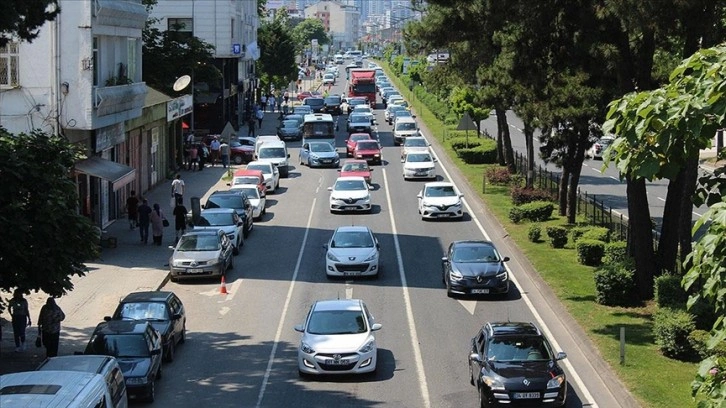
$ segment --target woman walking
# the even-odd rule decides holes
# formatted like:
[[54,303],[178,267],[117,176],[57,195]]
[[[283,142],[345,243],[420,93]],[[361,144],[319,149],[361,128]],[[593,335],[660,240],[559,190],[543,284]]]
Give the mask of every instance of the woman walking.
[[12,298],[9,304],[9,311],[11,315],[14,338],[16,347],[15,352],[26,351],[26,327],[31,326],[31,321],[28,303],[20,289],[16,289]]
[[38,320],[38,334],[42,337],[42,342],[46,349],[46,357],[54,357],[58,355],[60,328],[60,323],[65,319],[65,315],[61,309],[56,303],[54,298],[49,297],[46,303],[41,309]]
[[163,220],[165,220],[165,216],[158,203],[153,204],[153,209],[150,218],[152,230],[153,241],[155,245],[160,246],[162,245],[163,229]]

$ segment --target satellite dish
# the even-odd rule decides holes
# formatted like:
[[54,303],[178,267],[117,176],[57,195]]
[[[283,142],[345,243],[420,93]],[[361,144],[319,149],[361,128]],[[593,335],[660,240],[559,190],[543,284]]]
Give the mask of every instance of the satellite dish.
[[173,90],[179,92],[177,91],[181,91],[187,87],[191,82],[191,77],[188,75],[183,75],[177,79],[173,85]]

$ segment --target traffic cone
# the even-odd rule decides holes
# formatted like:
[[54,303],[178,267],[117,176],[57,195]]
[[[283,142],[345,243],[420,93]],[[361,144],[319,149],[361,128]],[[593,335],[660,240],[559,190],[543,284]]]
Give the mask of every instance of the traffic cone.
[[223,275],[221,278],[220,294],[228,294],[226,286],[225,276]]

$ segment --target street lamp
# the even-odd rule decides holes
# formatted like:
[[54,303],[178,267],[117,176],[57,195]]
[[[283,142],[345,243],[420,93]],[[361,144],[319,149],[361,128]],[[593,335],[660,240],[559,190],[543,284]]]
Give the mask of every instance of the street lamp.
[[184,75],[178,78],[173,85],[173,90],[177,92],[183,91],[185,88],[191,84],[192,105],[191,118],[191,133],[194,134],[195,126],[194,98],[194,82],[193,77],[194,73],[192,69],[192,75]]

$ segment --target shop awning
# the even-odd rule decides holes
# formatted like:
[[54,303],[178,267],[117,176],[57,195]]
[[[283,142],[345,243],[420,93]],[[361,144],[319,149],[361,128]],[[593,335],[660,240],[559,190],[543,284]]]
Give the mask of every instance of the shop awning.
[[109,181],[112,185],[114,191],[118,190],[135,179],[136,175],[136,171],[134,168],[99,157],[94,156],[84,160],[75,164],[75,169],[80,172]]

